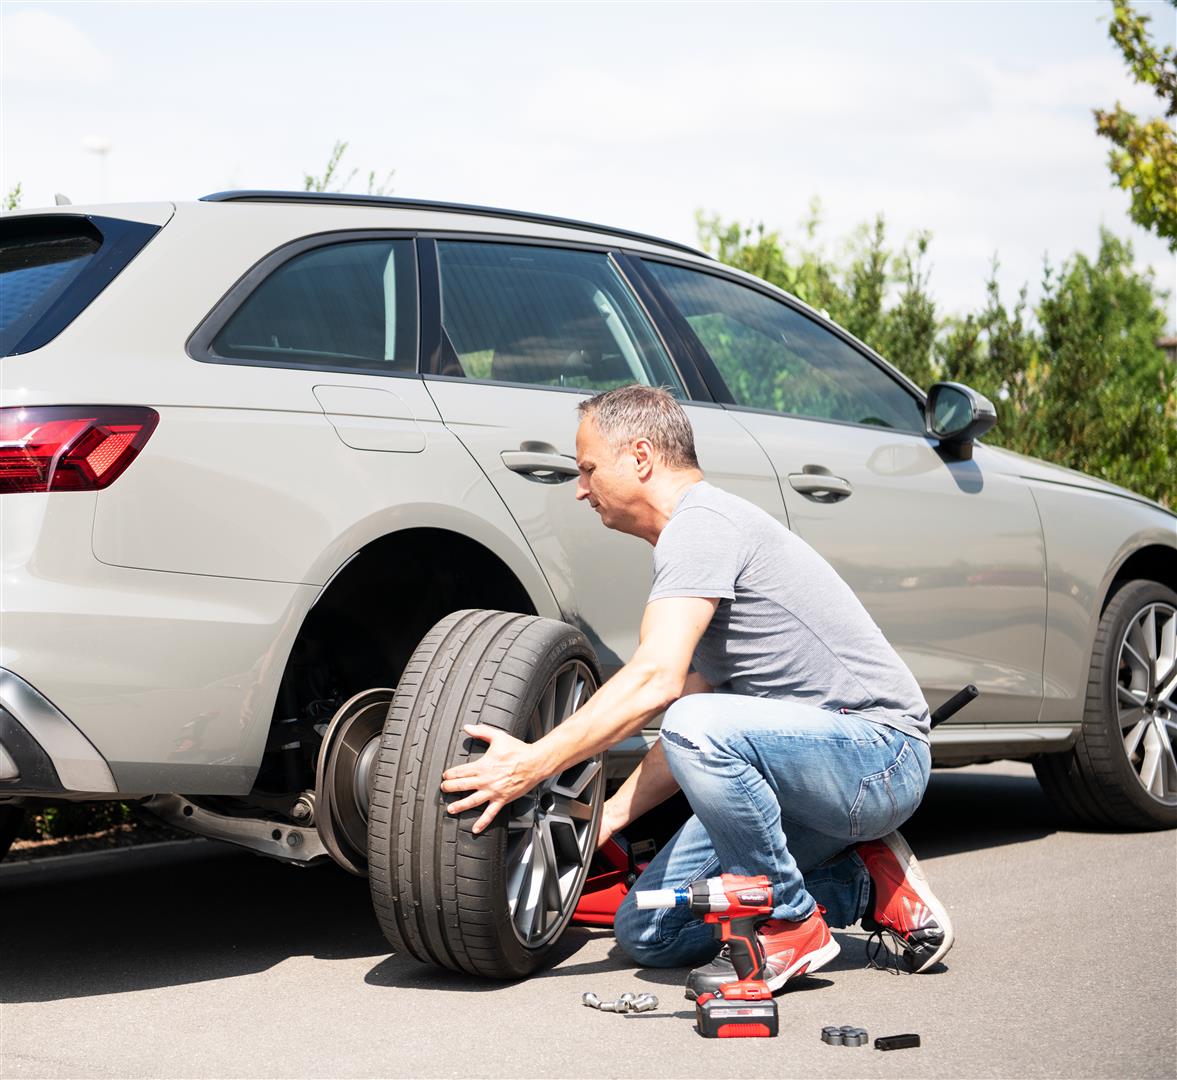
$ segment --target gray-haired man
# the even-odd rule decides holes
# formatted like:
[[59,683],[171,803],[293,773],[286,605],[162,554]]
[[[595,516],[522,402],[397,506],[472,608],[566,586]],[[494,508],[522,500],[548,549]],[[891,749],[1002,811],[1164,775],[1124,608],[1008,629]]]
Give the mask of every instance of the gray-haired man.
[[[550,776],[633,735],[665,709],[660,740],[604,808],[602,841],[681,788],[695,813],[643,873],[642,888],[676,887],[715,874],[767,875],[773,884],[774,914],[760,931],[768,960],[766,979],[773,988],[824,965],[839,952],[828,928],[857,922],[887,933],[902,946],[913,970],[926,970],[953,944],[951,923],[896,828],[914,811],[924,794],[930,767],[928,709],[916,682],[850,589],[818,554],[763,510],[704,481],[688,420],[680,405],[664,390],[632,385],[597,395],[579,405],[577,499],[588,501],[606,527],[641,537],[654,546],[654,578],[635,655],[580,710],[540,741],[527,745],[490,726],[470,726],[467,732],[490,743],[482,759],[445,772],[442,789],[473,793],[449,806],[451,813],[486,805],[474,829],[480,832],[504,806]],[[702,963],[716,956],[713,930],[684,909],[639,911],[629,898],[620,908],[614,927],[620,944],[639,963],[665,967]],[[707,990],[735,977],[723,956],[691,975],[690,987]]]

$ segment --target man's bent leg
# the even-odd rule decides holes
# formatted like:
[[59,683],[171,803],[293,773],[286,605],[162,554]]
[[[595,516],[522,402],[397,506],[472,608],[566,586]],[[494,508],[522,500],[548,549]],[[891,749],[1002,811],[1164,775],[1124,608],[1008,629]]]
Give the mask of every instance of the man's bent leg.
[[713,927],[685,908],[663,909],[637,909],[635,891],[683,887],[694,881],[720,874],[719,862],[707,833],[697,817],[691,817],[647,866],[618,909],[614,922],[615,935],[620,946],[633,959],[644,966],[659,967],[686,966],[706,962],[719,951]]
[[710,837],[724,872],[768,876],[774,885],[775,918],[799,922],[813,912],[816,902],[804,883],[806,870],[836,926],[854,922],[863,910],[867,887],[865,867],[853,855],[842,865],[819,868],[818,863],[855,843],[889,832],[916,809],[927,781],[927,751],[925,746],[911,747],[901,734],[854,715],[833,713],[796,703],[726,694],[693,695],[676,702],[663,718],[662,742],[672,771]]

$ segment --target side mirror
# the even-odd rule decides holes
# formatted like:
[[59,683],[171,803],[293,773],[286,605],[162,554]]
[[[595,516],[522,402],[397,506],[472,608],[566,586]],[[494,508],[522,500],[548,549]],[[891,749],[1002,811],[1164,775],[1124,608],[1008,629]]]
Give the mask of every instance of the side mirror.
[[995,407],[987,398],[965,385],[951,382],[933,384],[929,390],[925,410],[925,426],[928,437],[939,441],[943,448],[961,460],[971,460],[974,440],[982,436],[995,425],[997,419]]

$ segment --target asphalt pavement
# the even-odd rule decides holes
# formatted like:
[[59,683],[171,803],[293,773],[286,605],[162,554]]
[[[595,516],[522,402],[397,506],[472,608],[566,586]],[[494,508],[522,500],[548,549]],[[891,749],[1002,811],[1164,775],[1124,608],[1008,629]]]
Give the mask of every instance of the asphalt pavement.
[[[1120,834],[1073,831],[1060,826],[1027,767],[1005,763],[936,773],[925,804],[904,831],[956,925],[957,944],[941,967],[920,977],[868,969],[864,934],[836,932],[843,952],[829,967],[779,996],[781,1035],[775,1039],[705,1041],[694,1032],[692,1007],[681,996],[685,971],[637,969],[618,952],[608,931],[573,928],[564,936],[554,968],[523,982],[502,985],[437,971],[390,953],[370,911],[366,883],[331,867],[299,870],[205,841],[0,867],[0,1077],[203,1077],[1177,1077],[1177,833]],[[824,1045],[819,1032],[829,1024],[863,1026],[872,1036],[918,1031],[922,1048],[890,1052]],[[590,1011],[579,1002],[587,989],[609,999],[625,991],[656,993],[661,1007],[653,1013],[623,1016]]]

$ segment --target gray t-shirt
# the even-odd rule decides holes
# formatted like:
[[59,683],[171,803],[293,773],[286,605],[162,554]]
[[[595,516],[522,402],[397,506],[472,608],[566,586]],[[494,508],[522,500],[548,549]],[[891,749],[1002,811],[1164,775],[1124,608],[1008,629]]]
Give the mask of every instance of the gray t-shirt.
[[792,700],[834,711],[845,709],[926,740],[929,732],[929,710],[917,682],[851,589],[816,551],[759,507],[703,481],[693,485],[681,496],[654,549],[654,581],[648,600],[685,596],[720,598],[719,604],[693,655],[693,667],[713,686],[739,694]]

